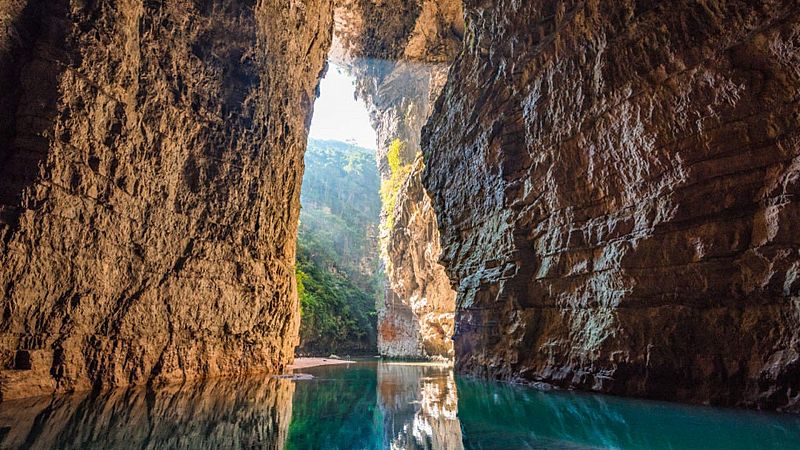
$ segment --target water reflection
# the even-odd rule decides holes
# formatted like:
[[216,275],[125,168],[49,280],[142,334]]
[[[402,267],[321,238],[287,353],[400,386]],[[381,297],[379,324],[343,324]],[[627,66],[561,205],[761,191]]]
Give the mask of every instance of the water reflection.
[[299,382],[295,391],[293,413],[286,449],[461,449],[461,430],[457,417],[456,383],[451,369],[443,366],[383,362],[375,364],[358,364],[345,368],[332,366],[310,369],[316,378],[310,382]]
[[328,366],[306,370],[315,376],[314,380],[297,382],[294,399],[293,414],[286,449],[370,449],[381,448],[381,436],[376,430],[376,415],[379,410],[376,405],[377,372],[374,365],[357,364],[346,366]]
[[292,381],[283,379],[223,380],[151,391],[140,389],[117,391],[100,395],[81,394],[50,399],[34,399],[0,404],[0,448],[41,449],[171,449],[175,448],[326,449],[515,449],[519,448],[720,449],[796,448],[800,438],[800,417],[669,404],[564,392],[541,392],[525,388],[458,378],[447,367],[396,363],[360,363],[355,365],[322,367],[306,370],[316,377],[309,381]]
[[145,389],[120,390],[102,394],[83,393],[55,398],[41,398],[7,402],[0,405],[0,447],[12,449],[189,449],[204,448],[227,449],[280,449],[284,447],[292,411],[293,382],[286,380],[221,380],[149,391]]
[[543,392],[517,386],[488,383],[472,380],[459,380],[459,417],[462,423],[464,444],[470,448],[600,448],[623,449],[783,449],[797,448],[800,441],[800,417],[794,416],[692,406],[661,402],[645,401],[573,392]]
[[395,363],[380,363],[377,368],[378,386],[378,401],[383,422],[384,442],[392,449],[429,449],[462,450],[461,427],[457,417],[458,401],[455,379],[451,368],[443,365],[426,365]]

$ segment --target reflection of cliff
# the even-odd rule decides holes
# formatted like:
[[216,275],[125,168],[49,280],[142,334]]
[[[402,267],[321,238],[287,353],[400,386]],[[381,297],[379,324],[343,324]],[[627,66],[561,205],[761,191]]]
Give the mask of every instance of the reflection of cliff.
[[151,391],[141,388],[114,391],[104,394],[81,393],[57,398],[35,398],[4,403],[0,415],[0,448],[48,449],[153,448],[240,448],[283,449],[292,412],[292,399],[295,387],[289,380],[274,380],[253,379],[235,383],[230,380],[215,380],[200,384],[177,386]]
[[394,449],[433,449],[458,450],[462,449],[461,428],[457,415],[458,400],[456,387],[452,369],[444,366],[426,366],[391,363],[380,363],[378,367],[378,403],[382,413],[384,425],[384,446]]

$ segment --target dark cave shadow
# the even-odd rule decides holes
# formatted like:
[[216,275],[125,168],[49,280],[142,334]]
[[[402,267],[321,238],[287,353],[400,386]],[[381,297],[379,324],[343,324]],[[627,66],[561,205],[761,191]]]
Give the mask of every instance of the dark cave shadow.
[[51,130],[58,112],[59,92],[59,81],[67,66],[66,35],[69,25],[69,2],[64,0],[31,0],[7,27],[10,32],[4,48],[0,48],[0,134],[0,238],[8,229],[15,230],[19,216],[25,208],[30,208],[24,194],[39,178],[39,168],[49,154],[53,138]]

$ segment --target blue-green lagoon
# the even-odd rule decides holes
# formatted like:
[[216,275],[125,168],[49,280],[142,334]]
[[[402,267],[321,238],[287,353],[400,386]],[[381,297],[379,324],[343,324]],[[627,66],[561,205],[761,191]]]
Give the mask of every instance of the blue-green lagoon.
[[800,417],[796,416],[691,406],[561,391],[544,392],[525,387],[460,378],[448,366],[373,361],[354,364],[303,369],[315,378],[301,381],[271,378],[223,379],[150,390],[142,388],[13,401],[0,404],[0,448],[41,449],[215,449],[555,449],[600,448],[631,449],[800,449]]

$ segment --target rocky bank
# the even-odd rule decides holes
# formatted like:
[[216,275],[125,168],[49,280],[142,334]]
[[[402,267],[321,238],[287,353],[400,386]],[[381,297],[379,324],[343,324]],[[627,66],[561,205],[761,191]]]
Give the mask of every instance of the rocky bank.
[[485,2],[465,1],[466,41],[422,137],[425,162],[424,184],[433,199],[442,239],[442,260],[457,290],[456,363],[460,371],[483,376],[627,395],[795,411],[800,411],[800,88],[800,9],[795,1],[509,1]]

